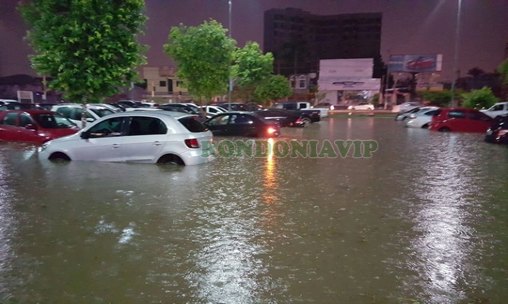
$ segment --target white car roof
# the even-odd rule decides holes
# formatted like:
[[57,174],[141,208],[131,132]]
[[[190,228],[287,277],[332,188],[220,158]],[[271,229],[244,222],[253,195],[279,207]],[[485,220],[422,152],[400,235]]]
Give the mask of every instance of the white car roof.
[[152,111],[145,111],[141,110],[143,111],[129,111],[111,114],[107,116],[104,118],[119,117],[131,116],[146,117],[168,117],[168,116],[176,119],[188,116],[196,116],[193,114],[185,113],[181,112],[167,111],[162,110]]

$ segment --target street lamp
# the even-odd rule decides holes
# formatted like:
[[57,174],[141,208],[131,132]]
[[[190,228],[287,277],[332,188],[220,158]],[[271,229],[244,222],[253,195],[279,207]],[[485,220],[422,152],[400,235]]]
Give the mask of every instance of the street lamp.
[[452,106],[457,106],[457,102],[455,100],[455,94],[456,78],[459,76],[455,74],[457,70],[458,62],[458,54],[460,35],[460,27],[461,21],[460,23],[461,12],[462,0],[458,0],[458,5],[456,23],[455,43],[454,52],[454,58],[452,74],[451,96],[451,100]]
[[[229,32],[228,30],[229,38],[233,37],[232,36],[232,0],[228,0],[228,24]],[[232,88],[233,82],[231,72],[231,63],[230,61],[229,68],[229,76],[228,95],[228,110],[231,110],[231,100]]]

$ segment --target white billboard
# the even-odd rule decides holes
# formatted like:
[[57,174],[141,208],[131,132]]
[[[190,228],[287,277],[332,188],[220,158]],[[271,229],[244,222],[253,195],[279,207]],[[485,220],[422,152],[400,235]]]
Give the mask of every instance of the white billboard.
[[376,91],[380,90],[381,84],[380,79],[372,78],[341,78],[343,79],[325,80],[319,80],[318,85],[320,90],[359,90]]
[[372,78],[373,72],[373,58],[361,58],[359,59],[332,59],[320,60],[320,64],[319,79],[326,79],[349,78]]

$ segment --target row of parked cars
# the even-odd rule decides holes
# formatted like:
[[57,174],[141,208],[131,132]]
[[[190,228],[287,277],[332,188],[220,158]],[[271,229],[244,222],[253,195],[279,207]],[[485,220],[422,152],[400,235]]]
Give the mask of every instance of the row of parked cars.
[[[39,144],[38,153],[39,157],[52,160],[89,160],[152,163],[174,163],[184,165],[193,165],[209,161],[213,158],[211,150],[214,135],[229,136],[279,137],[281,126],[297,125],[303,116],[297,111],[285,111],[281,109],[246,111],[229,111],[219,105],[210,105],[200,108],[193,104],[169,104],[145,106],[98,104],[87,105],[84,112],[82,105],[66,103],[34,108],[0,110],[0,141],[18,141]],[[81,129],[83,114],[86,126]],[[315,121],[320,119],[319,114]]]
[[406,127],[421,128],[443,132],[470,132],[485,133],[485,141],[493,143],[508,144],[508,102],[499,102],[488,109],[480,110],[464,108],[443,108],[432,106],[415,106],[397,114],[394,120],[405,121]]

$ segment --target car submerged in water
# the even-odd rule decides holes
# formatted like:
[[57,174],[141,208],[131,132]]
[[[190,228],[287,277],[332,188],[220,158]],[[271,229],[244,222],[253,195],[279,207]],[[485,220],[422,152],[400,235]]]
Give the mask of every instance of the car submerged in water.
[[76,133],[79,129],[77,125],[56,113],[46,110],[29,109],[25,110],[8,110],[0,112],[0,140],[12,142],[24,142],[37,144],[41,144],[50,140]]
[[497,116],[492,123],[492,124],[487,130],[485,136],[485,141],[491,143],[504,144],[508,145],[508,115],[503,115],[501,116]]
[[213,158],[212,133],[201,123],[196,115],[177,112],[161,111],[129,111],[109,115],[98,120],[93,124],[73,135],[50,141],[40,147],[38,155],[42,159],[71,161],[69,160],[150,163],[172,163],[180,165],[195,165],[210,162]]
[[493,120],[492,118],[477,110],[466,108],[441,108],[437,114],[433,116],[430,124],[429,129],[433,131],[448,132],[470,132],[483,133],[489,128]]
[[274,137],[278,137],[280,134],[280,126],[276,123],[267,120],[263,117],[255,113],[249,112],[235,111],[233,112],[229,112],[218,114],[207,120],[204,124],[212,131],[214,135],[223,136],[263,137],[265,138]]

